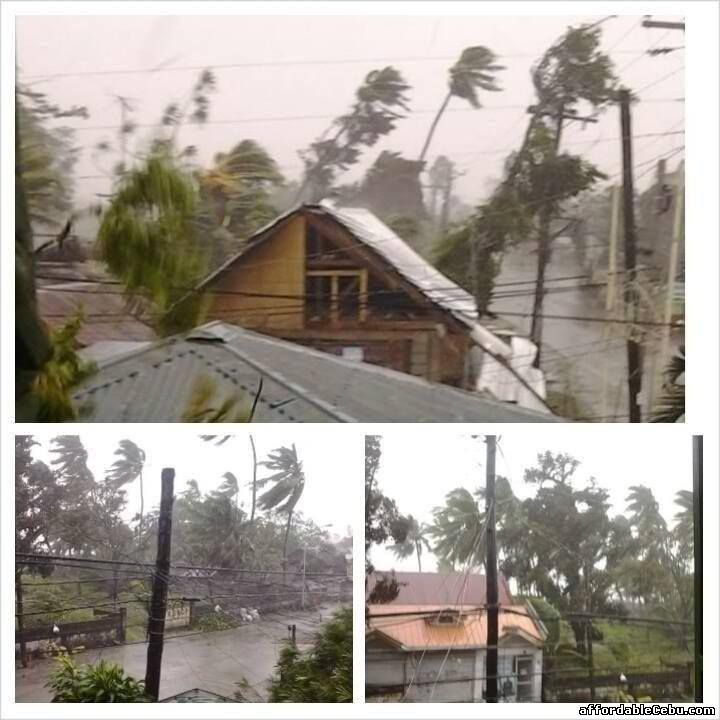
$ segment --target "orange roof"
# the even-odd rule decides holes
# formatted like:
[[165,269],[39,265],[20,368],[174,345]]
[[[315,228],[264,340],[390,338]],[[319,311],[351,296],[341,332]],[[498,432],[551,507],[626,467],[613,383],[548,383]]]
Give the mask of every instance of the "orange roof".
[[[468,606],[408,605],[369,605],[369,624],[372,632],[404,650],[453,648],[457,649],[484,648],[487,643],[487,616],[484,609]],[[498,623],[499,643],[518,636],[534,646],[541,646],[544,641],[544,630],[526,605],[501,606]],[[441,625],[432,622],[440,610],[459,611],[462,617],[462,623]]]

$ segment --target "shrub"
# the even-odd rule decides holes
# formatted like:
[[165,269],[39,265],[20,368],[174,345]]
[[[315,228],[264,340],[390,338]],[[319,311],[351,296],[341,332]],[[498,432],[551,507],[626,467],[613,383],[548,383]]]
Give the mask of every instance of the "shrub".
[[50,681],[47,686],[53,690],[52,702],[61,703],[136,703],[151,702],[150,698],[145,694],[144,683],[126,675],[120,666],[100,660],[96,665],[85,665],[77,666],[70,657],[65,656],[57,659],[57,666],[51,675]]
[[335,613],[331,620],[325,624],[316,638],[313,648],[307,653],[300,653],[298,649],[288,642],[281,651],[276,674],[271,681],[270,698],[271,702],[352,702],[352,609],[344,608]]

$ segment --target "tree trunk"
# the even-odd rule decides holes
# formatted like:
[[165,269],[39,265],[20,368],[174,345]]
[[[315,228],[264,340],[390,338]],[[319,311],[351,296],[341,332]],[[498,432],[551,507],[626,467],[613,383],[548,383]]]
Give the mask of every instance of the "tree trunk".
[[[550,259],[550,229],[554,207],[554,199],[547,199],[541,208],[540,217],[540,224],[538,234],[538,264],[532,317],[530,338],[537,348],[537,352],[533,364],[536,368],[540,367],[543,321],[542,315],[545,291],[544,287],[545,279],[545,272]],[[556,121],[556,133],[553,148],[552,161],[557,157],[562,133],[564,108],[561,104]]]
[[256,510],[257,482],[257,458],[255,444],[252,435],[249,435],[249,438],[252,450],[253,462],[252,496],[250,523],[251,527],[253,526]]
[[287,561],[287,550],[289,535],[291,524],[293,512],[291,509],[288,513],[288,518],[285,531],[283,551],[283,582],[286,583]]
[[140,489],[140,509],[139,513],[140,517],[139,522],[139,539],[142,543],[143,535],[144,511],[144,494],[143,479],[142,468],[139,475]]
[[419,573],[422,573],[421,560],[421,554],[422,550],[420,545],[416,543],[416,551],[418,563],[418,569]]
[[432,123],[420,155],[417,162],[424,162],[428,150],[438,124],[441,117],[447,107],[452,96],[452,92],[448,92]]
[[[15,589],[16,601],[17,623],[17,628],[20,633],[24,630],[24,605],[22,579],[22,569],[15,572]],[[28,666],[27,651],[26,643],[24,641],[20,643],[20,658],[22,667],[25,668]]]

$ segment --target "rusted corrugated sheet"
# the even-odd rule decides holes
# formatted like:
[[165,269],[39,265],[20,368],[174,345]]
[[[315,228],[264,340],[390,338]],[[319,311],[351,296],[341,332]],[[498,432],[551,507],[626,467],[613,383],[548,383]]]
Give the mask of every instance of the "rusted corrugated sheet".
[[[400,587],[400,592],[391,605],[410,605],[453,606],[461,602],[466,605],[484,605],[486,601],[486,589],[485,576],[477,574],[453,573],[437,573],[395,572],[395,577]],[[504,605],[512,605],[513,598],[506,580],[501,574],[498,581],[498,601]],[[391,575],[386,572],[374,572],[368,578],[367,588],[369,595],[379,577]]]
[[[434,622],[438,613],[438,605],[403,605],[369,605],[369,622],[370,628],[405,650],[452,648],[456,650],[485,647],[487,642],[487,616],[485,610],[455,607],[461,612],[462,623],[441,625]],[[512,637],[518,637],[538,647],[544,643],[543,632],[525,605],[500,607],[498,622],[499,643]]]
[[157,338],[154,331],[146,324],[133,315],[127,307],[126,300],[118,286],[101,283],[73,281],[42,286],[36,291],[40,317],[52,328],[60,327],[81,309],[85,319],[77,338],[80,345],[86,347],[100,341],[116,340],[129,341],[149,341]]

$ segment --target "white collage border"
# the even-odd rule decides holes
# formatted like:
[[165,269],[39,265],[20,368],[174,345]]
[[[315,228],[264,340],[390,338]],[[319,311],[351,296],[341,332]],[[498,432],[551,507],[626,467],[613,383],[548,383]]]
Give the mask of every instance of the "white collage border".
[[[2,638],[13,636],[13,484],[13,435],[31,432],[41,437],[70,432],[68,425],[14,424],[14,347],[13,343],[14,265],[10,239],[14,234],[14,18],[18,15],[246,14],[251,15],[564,15],[580,12],[584,15],[685,15],[687,23],[687,94],[686,171],[687,237],[703,239],[686,246],[687,285],[687,423],[683,426],[646,425],[630,427],[614,424],[540,426],[536,425],[388,424],[297,426],[298,438],[307,433],[321,433],[327,438],[330,463],[335,433],[357,437],[357,453],[335,458],[349,487],[348,500],[356,507],[354,563],[354,674],[356,699],[361,699],[364,682],[364,499],[364,434],[412,434],[420,446],[424,434],[493,433],[504,435],[531,431],[535,437],[593,433],[600,442],[612,443],[613,433],[647,433],[659,443],[688,443],[693,434],[705,435],[704,498],[705,502],[704,547],[704,685],[707,704],[718,707],[720,685],[718,608],[719,540],[716,510],[720,510],[718,451],[718,361],[719,318],[718,145],[718,5],[714,2],[350,2],[329,2],[3,2],[0,47],[2,62],[2,176],[0,294],[2,301],[0,423],[0,512],[2,579],[0,603]],[[441,715],[448,718],[578,718],[578,704],[537,705],[357,704],[280,705],[266,704],[215,705],[204,715],[221,718],[431,718]],[[14,647],[0,641],[0,718],[195,718],[198,713],[193,705],[143,705],[130,709],[107,704],[99,714],[95,707],[14,703]],[[147,437],[171,432],[180,438],[199,433],[196,425],[136,425]],[[86,435],[119,435],[128,428],[124,424],[79,425],[74,428]],[[253,433],[272,433],[272,426],[257,425]]]

